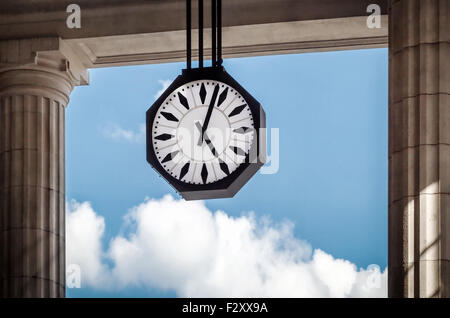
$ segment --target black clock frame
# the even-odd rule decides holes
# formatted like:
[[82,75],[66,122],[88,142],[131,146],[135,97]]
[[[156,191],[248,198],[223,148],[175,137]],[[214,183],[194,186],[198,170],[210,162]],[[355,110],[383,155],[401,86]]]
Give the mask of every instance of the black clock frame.
[[[235,80],[221,66],[192,69],[185,69],[154,103],[146,113],[147,160],[154,169],[186,200],[193,200],[223,198],[232,198],[264,164],[266,160],[266,141],[265,130],[261,130],[266,127],[265,113],[259,102],[254,98]],[[245,100],[251,111],[253,118],[255,131],[257,138],[253,138],[252,144],[244,162],[234,171],[222,179],[210,184],[189,184],[177,179],[168,173],[157,159],[152,143],[153,125],[157,112],[161,105],[172,92],[184,84],[194,81],[210,79],[222,82],[230,86],[238,92]]]

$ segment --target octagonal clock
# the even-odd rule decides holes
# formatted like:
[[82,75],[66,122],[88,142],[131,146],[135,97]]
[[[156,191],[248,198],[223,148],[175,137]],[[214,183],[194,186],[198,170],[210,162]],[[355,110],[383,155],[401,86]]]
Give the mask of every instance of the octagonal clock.
[[150,108],[147,112],[147,160],[156,171],[171,184],[184,199],[189,200],[233,197],[241,188],[258,170],[265,163],[266,145],[265,133],[260,129],[265,127],[265,114],[260,104],[221,67],[185,69]]

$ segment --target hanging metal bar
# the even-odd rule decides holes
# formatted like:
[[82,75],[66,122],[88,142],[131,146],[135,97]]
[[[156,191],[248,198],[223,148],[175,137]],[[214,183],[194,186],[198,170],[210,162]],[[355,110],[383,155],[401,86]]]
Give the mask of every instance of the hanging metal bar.
[[198,24],[199,28],[198,30],[199,48],[199,68],[203,68],[203,0],[198,0]]
[[216,46],[217,42],[216,38],[217,32],[217,24],[216,20],[217,14],[217,4],[216,0],[211,0],[211,9],[212,7],[211,14],[211,21],[212,41],[212,66],[215,67],[217,62],[216,51]]
[[192,50],[191,47],[191,0],[186,0],[186,48],[187,52],[186,61],[186,67],[187,69],[191,69]]
[[217,65],[220,66],[222,65],[222,0],[217,0],[217,41],[218,45],[217,52]]

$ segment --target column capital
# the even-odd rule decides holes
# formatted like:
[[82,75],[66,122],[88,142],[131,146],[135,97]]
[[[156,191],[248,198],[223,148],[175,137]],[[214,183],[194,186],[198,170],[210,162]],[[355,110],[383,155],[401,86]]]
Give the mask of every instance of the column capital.
[[54,37],[50,38],[25,39],[0,41],[0,96],[15,94],[26,94],[46,96],[56,100],[65,105],[68,104],[70,94],[74,86],[87,85],[89,81],[89,75],[88,71],[68,45],[60,38]]

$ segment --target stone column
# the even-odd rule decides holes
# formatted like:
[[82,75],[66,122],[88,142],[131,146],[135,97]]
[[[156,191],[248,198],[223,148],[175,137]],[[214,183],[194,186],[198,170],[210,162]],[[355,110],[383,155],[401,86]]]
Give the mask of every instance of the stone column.
[[450,0],[391,0],[389,6],[389,265],[388,269],[389,281],[389,297],[450,297],[450,97]]
[[86,83],[86,73],[75,74],[63,49],[62,40],[46,39],[11,41],[0,42],[0,219],[0,297],[65,297],[65,108],[74,85]]

